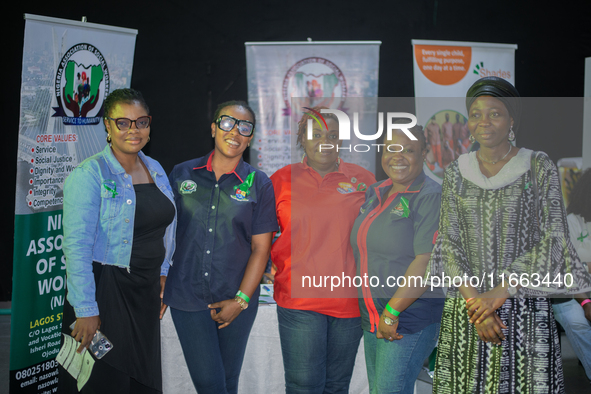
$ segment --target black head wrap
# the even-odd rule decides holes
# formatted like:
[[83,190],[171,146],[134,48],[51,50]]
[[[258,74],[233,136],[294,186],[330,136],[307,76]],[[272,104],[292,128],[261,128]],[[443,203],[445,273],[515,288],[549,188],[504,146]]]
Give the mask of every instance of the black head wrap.
[[521,102],[519,93],[511,83],[502,78],[492,76],[488,77],[484,77],[476,81],[468,90],[466,96],[466,106],[468,113],[471,106],[478,96],[491,96],[496,98],[503,102],[514,122],[513,129],[518,131],[521,112]]

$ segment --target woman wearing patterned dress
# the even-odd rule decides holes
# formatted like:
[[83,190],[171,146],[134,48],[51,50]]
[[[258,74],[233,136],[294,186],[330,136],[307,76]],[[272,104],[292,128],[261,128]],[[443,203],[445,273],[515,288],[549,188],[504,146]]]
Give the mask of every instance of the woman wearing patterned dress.
[[[562,293],[577,293],[591,288],[591,278],[580,262],[569,237],[557,168],[544,153],[514,147],[511,143],[519,126],[520,104],[519,93],[511,84],[501,78],[487,77],[479,80],[468,90],[466,102],[471,140],[480,142],[480,150],[461,156],[446,169],[443,185],[440,227],[428,273],[432,279],[445,279],[449,289],[443,312],[433,388],[433,393],[556,393],[565,392],[559,343],[550,301],[546,296]],[[459,276],[465,281],[449,283]]]

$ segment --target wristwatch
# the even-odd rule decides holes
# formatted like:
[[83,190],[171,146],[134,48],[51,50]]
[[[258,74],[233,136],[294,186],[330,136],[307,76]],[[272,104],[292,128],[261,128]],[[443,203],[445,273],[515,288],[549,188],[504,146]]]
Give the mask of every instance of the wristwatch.
[[389,318],[388,316],[384,316],[384,321],[386,325],[391,326],[398,322],[398,318],[394,319]]
[[248,302],[247,302],[242,298],[238,296],[235,296],[234,300],[239,304],[242,310],[244,310],[248,308]]

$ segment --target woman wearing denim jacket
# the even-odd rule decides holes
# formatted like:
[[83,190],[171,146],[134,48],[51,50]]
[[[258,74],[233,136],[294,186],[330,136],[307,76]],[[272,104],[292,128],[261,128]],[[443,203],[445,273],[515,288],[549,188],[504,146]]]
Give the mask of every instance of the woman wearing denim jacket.
[[[98,328],[113,344],[112,349],[95,363],[91,376],[81,392],[91,393],[157,393],[162,391],[160,340],[161,297],[175,243],[176,215],[172,192],[166,175],[159,163],[143,154],[141,150],[149,140],[151,119],[148,108],[141,94],[133,89],[117,89],[105,99],[105,124],[108,144],[103,151],[83,161],[67,178],[64,185],[64,253],[66,258],[68,301],[64,308],[64,324],[62,331],[71,335],[80,342],[79,353],[88,345]],[[60,393],[76,390],[76,381],[60,367]],[[75,320],[76,324],[71,333],[68,327]]]

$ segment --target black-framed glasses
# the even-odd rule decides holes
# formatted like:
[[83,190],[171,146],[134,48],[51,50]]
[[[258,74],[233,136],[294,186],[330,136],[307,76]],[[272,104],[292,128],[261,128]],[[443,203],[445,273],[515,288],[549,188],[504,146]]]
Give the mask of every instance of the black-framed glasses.
[[106,118],[110,119],[110,120],[114,121],[117,127],[121,131],[126,131],[130,129],[133,123],[135,123],[137,129],[144,129],[149,127],[151,123],[152,117],[150,116],[143,116],[133,120],[126,118],[112,118],[107,116]]
[[217,119],[216,123],[221,130],[226,131],[231,131],[234,126],[237,125],[237,129],[239,134],[245,137],[249,137],[253,134],[254,130],[254,125],[251,121],[237,119],[231,116],[227,115],[222,115]]

